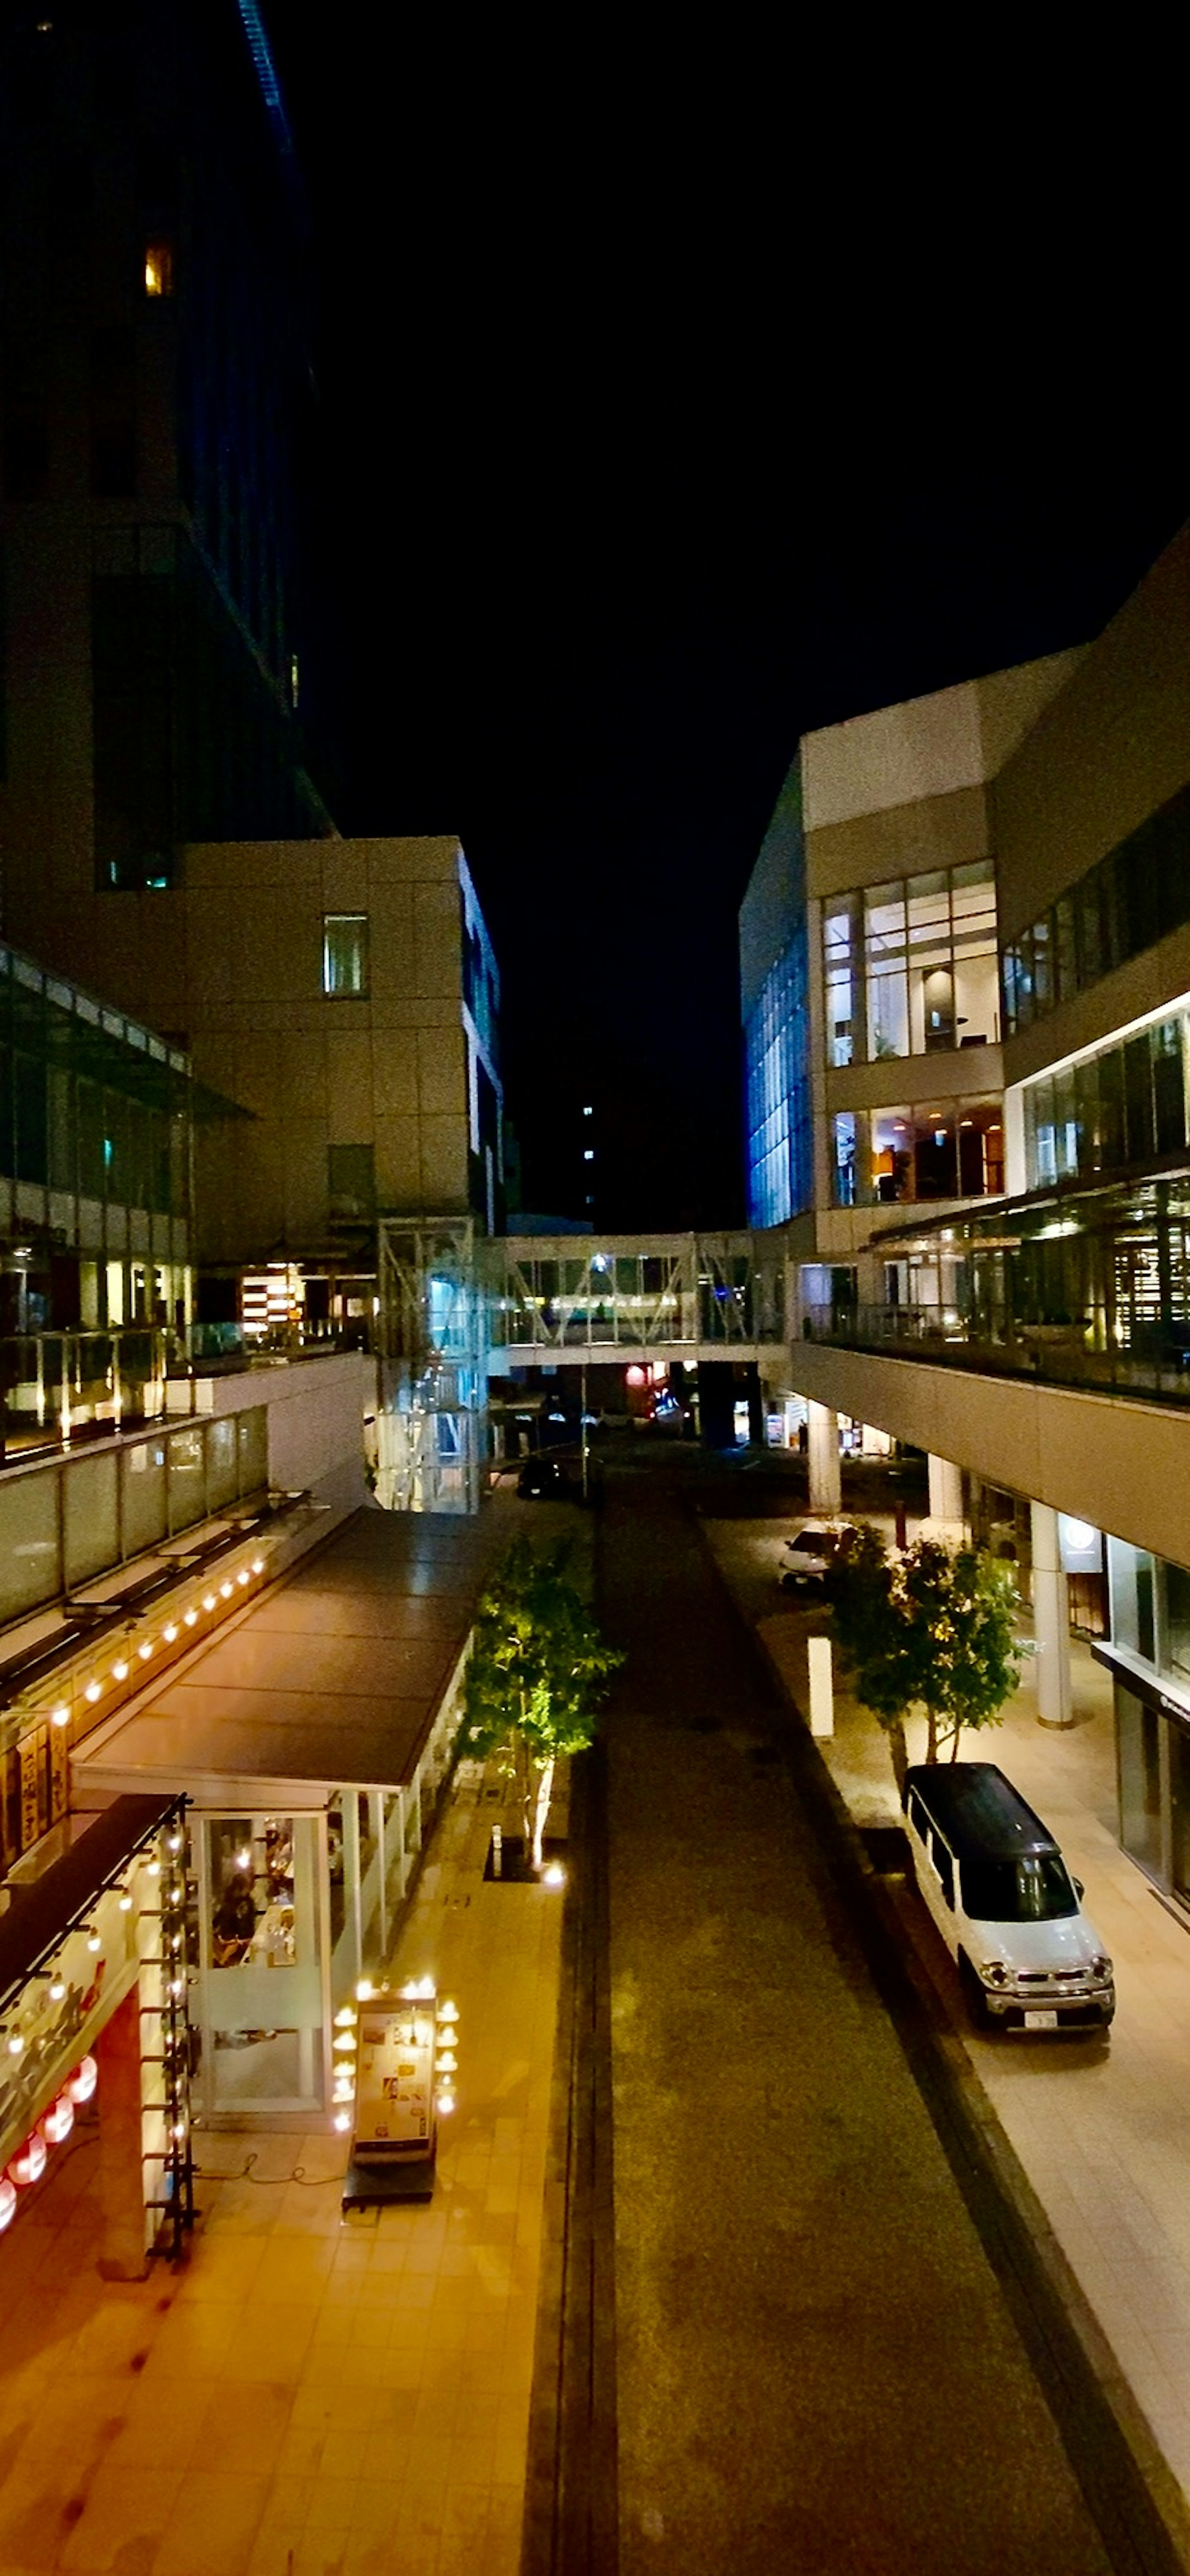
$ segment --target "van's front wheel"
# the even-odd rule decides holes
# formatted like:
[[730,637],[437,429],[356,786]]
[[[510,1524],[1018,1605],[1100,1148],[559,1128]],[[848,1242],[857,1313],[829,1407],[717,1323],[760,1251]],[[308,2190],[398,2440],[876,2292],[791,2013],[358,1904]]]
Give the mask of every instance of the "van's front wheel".
[[987,2032],[992,2026],[992,2017],[982,1984],[966,1955],[960,1958],[960,1977],[965,2001],[970,2019],[975,2029],[981,2032]]

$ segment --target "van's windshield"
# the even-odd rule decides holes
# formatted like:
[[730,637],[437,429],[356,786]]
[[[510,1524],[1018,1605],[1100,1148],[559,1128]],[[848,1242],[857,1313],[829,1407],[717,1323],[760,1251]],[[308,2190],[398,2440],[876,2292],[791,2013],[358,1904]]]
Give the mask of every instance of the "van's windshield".
[[962,1862],[962,1894],[965,1911],[974,1920],[1001,1922],[1045,1921],[1075,1915],[1079,1909],[1078,1899],[1064,1863],[1058,1853],[1045,1853],[1016,1859],[969,1858]]

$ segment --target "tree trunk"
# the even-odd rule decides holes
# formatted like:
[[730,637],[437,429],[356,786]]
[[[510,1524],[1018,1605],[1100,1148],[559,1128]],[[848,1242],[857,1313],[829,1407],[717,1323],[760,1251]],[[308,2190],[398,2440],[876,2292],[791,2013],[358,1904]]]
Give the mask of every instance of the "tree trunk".
[[887,1728],[893,1769],[899,1795],[903,1804],[908,1762],[907,1747],[903,1717],[898,1715],[890,1720]]
[[518,1736],[516,1746],[517,1791],[522,1815],[524,1848],[527,1853],[530,1848],[533,1831],[533,1808],[534,1802],[532,1773],[523,1737]]
[[959,1741],[962,1727],[956,1722],[953,1732],[952,1745],[950,1758],[953,1763],[958,1757]]
[[543,1765],[538,1780],[534,1817],[532,1854],[534,1868],[541,1868],[544,1832],[550,1806],[555,1765],[554,1758],[550,1757]]
[[927,1764],[936,1763],[938,1756],[938,1746],[936,1716],[932,1708],[926,1707],[927,1735],[926,1760]]

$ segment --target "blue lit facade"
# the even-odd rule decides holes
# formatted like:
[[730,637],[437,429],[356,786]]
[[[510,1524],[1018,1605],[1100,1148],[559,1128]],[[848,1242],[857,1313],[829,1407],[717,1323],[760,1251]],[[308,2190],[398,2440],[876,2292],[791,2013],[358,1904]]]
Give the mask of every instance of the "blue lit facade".
[[812,1193],[812,1133],[809,1052],[807,939],[804,918],[771,968],[745,1024],[748,1220],[755,1227],[777,1226],[809,1207]]
[[745,1048],[746,1162],[749,1225],[760,1227],[781,1224],[812,1206],[813,1184],[809,963],[800,759],[794,759],[749,884],[740,915],[741,998]]

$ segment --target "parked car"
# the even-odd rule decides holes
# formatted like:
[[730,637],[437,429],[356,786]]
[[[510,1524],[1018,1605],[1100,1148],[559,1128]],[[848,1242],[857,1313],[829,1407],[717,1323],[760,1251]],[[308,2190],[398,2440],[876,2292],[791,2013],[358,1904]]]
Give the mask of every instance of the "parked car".
[[1115,2012],[1113,1963],[1082,1908],[1083,1885],[1069,1873],[1055,1839],[997,1766],[985,1762],[910,1766],[904,1792],[907,1835],[919,1890],[959,1970],[969,2009],[977,2028],[999,2027],[1026,2032],[1107,2029]]
[[786,1544],[788,1561],[781,1570],[780,1581],[783,1589],[798,1590],[820,1587],[843,1539],[849,1534],[849,1524],[831,1525],[820,1522],[808,1522]]
[[569,1498],[572,1493],[571,1479],[561,1461],[548,1455],[540,1455],[529,1459],[521,1469],[517,1486],[518,1496],[524,1499]]

